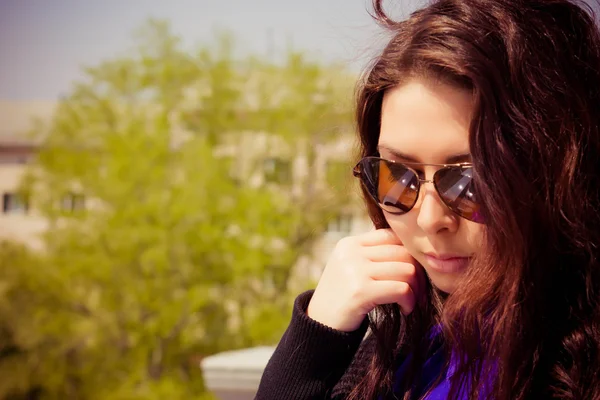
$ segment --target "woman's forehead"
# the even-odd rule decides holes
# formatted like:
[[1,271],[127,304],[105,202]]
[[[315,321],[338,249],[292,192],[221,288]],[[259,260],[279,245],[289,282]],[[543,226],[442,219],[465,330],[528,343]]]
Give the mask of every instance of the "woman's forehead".
[[431,163],[445,163],[448,158],[469,153],[469,128],[472,112],[472,98],[470,92],[439,83],[432,83],[420,80],[413,80],[401,86],[391,89],[385,93],[381,115],[381,128],[379,138],[380,153],[389,153],[385,156],[401,154],[408,156],[418,162]]

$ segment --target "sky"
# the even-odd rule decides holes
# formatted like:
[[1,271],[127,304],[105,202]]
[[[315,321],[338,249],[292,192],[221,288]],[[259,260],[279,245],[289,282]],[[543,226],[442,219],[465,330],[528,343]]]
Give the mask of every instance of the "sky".
[[[236,39],[238,52],[269,56],[280,54],[290,45],[296,50],[302,50],[319,59],[344,63],[354,70],[362,68],[381,46],[385,36],[368,15],[369,0],[133,0],[0,0],[0,100],[53,100],[68,93],[74,81],[83,79],[82,66],[93,66],[102,61],[125,54],[133,47],[133,33],[151,17],[169,21],[173,31],[182,38],[185,48],[191,50],[204,43],[209,44],[215,39],[215,31],[224,30],[233,33]],[[402,18],[423,5],[425,0],[403,0],[391,11],[394,17]]]

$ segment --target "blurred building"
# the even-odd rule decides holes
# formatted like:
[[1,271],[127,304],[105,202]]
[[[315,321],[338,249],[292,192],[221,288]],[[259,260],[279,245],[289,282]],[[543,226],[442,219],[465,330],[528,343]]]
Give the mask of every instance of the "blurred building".
[[[46,128],[50,123],[57,103],[52,101],[0,101],[0,191],[2,206],[0,217],[0,238],[8,238],[19,241],[38,249],[40,245],[39,236],[48,226],[35,207],[35,199],[20,191],[20,184],[27,166],[34,158],[39,144],[27,135],[36,124]],[[266,185],[276,185],[284,181],[299,182],[308,175],[306,158],[295,154],[296,149],[287,148],[284,143],[273,143],[273,138],[266,134],[248,132],[248,134],[235,135],[235,143],[225,143],[218,151],[221,156],[235,158],[237,170],[247,170],[252,169],[251,163],[257,162],[251,154],[261,154],[261,164],[257,171],[249,177],[250,183],[257,186]],[[364,231],[370,227],[361,207],[345,206],[337,215],[329,221],[327,230],[315,245],[313,254],[309,255],[296,266],[297,278],[307,278],[318,279],[328,255],[337,241],[348,234]],[[350,166],[342,162],[338,155],[346,155],[352,152],[354,144],[352,137],[345,136],[336,142],[319,144],[317,150],[316,169],[310,173],[317,176],[308,178],[314,180],[320,188],[327,183],[327,171],[341,168],[348,169],[348,175]],[[86,199],[77,194],[66,194],[60,205],[64,209],[74,210],[85,206]],[[294,184],[290,188],[293,194],[303,190],[302,186]],[[349,187],[349,197],[354,196]]]
[[315,153],[311,164],[301,146],[293,148],[280,137],[262,132],[249,132],[245,134],[237,134],[228,142],[227,137],[217,151],[217,156],[234,160],[231,175],[255,187],[264,187],[270,189],[281,187],[293,197],[304,200],[306,196],[303,192],[323,193],[329,185],[343,185],[344,199],[331,198],[331,202],[340,204],[339,210],[327,221],[327,227],[323,235],[315,241],[311,253],[300,259],[296,266],[292,281],[304,282],[308,279],[317,281],[330,253],[337,242],[343,237],[370,229],[371,223],[366,216],[355,180],[352,176],[352,166],[347,157],[354,152],[355,140],[352,134],[341,135],[335,141],[313,144],[307,143]]
[[34,123],[47,124],[52,117],[56,104],[55,102],[35,101],[0,101],[0,190],[2,211],[0,215],[0,239],[7,239],[16,240],[37,249],[42,245],[39,236],[47,227],[46,222],[32,206],[30,197],[21,191],[20,184],[27,165],[35,156],[38,144],[27,136]]
[[[16,240],[36,249],[42,249],[41,234],[47,230],[48,224],[35,207],[35,200],[21,190],[21,182],[27,167],[35,158],[39,143],[29,138],[27,134],[36,123],[42,126],[49,126],[56,106],[55,102],[18,102],[0,101],[0,191],[2,206],[0,217],[0,239]],[[271,143],[270,135],[253,132],[246,135],[236,135],[236,143],[223,145],[218,151],[220,156],[235,158],[235,168],[244,170],[255,169],[255,173],[247,177],[252,185],[277,185],[282,182],[294,182],[288,189],[297,194],[305,188],[294,183],[306,179],[314,180],[317,185],[327,185],[327,172],[341,168],[350,175],[350,166],[336,155],[347,155],[353,151],[354,137],[345,136],[331,143],[317,144],[316,159],[309,172],[306,159],[302,155],[298,156],[295,149],[289,149],[282,143]],[[204,360],[203,368],[207,385],[222,400],[241,400],[253,398],[263,370],[273,350],[269,347],[242,350],[215,355]],[[291,281],[305,282],[309,279],[317,281],[334,246],[343,237],[368,230],[371,226],[359,202],[344,202],[344,206],[328,223],[326,232],[315,242],[312,252],[304,257],[295,265]],[[80,209],[89,204],[82,195],[66,194],[59,205],[66,211]],[[346,194],[350,197],[357,197],[358,192],[349,186]],[[256,168],[256,158],[252,158],[252,153],[261,155],[259,168]]]

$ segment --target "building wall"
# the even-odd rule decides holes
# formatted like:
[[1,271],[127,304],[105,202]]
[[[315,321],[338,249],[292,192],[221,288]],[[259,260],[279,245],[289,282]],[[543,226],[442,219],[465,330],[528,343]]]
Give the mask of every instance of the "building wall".
[[0,210],[0,239],[6,239],[15,240],[26,244],[34,248],[41,248],[41,241],[39,235],[45,231],[47,224],[45,220],[36,210],[30,207],[27,211],[12,209],[6,205],[7,196],[18,196],[20,183],[26,168],[28,160],[32,157],[34,150],[32,147],[26,146],[4,145],[0,144],[0,200],[2,208]]
[[41,242],[39,236],[47,227],[46,221],[34,210],[30,210],[26,214],[4,210],[4,195],[16,193],[27,164],[35,152],[35,142],[27,137],[27,133],[35,126],[48,127],[57,105],[57,101],[22,101],[0,100],[0,222],[0,239],[10,239],[20,241],[35,248],[41,248]]
[[[265,172],[260,170],[261,165],[256,163],[256,154],[271,160],[291,160],[289,167],[292,195],[301,196],[305,186],[298,183],[305,179],[313,180],[320,190],[327,184],[327,176],[328,163],[347,159],[355,147],[353,135],[340,136],[340,140],[330,143],[305,144],[313,147],[317,154],[317,168],[308,173],[307,157],[300,153],[298,148],[292,148],[279,137],[262,132],[239,132],[231,136],[231,142],[223,146],[217,152],[222,156],[235,158],[235,170],[253,170],[253,174],[245,179],[249,183],[258,187],[268,182]],[[44,126],[49,126],[52,114],[57,105],[51,102],[0,102],[0,115],[3,119],[0,123],[0,195],[16,193],[22,176],[28,162],[35,153],[35,144],[27,139],[23,133],[32,128],[33,117]],[[334,246],[342,237],[369,229],[370,223],[361,207],[351,207],[334,220],[330,221],[328,230],[316,243],[312,254],[307,254],[296,267],[297,275],[317,280]],[[3,207],[0,211],[0,238],[8,238],[18,240],[35,247],[40,247],[39,234],[47,228],[47,222],[31,207],[26,214],[19,212],[5,212]],[[348,188],[348,196],[359,196],[359,191]],[[185,137],[181,132],[176,137]],[[312,140],[319,140],[314,136]],[[90,205],[86,200],[86,206]]]

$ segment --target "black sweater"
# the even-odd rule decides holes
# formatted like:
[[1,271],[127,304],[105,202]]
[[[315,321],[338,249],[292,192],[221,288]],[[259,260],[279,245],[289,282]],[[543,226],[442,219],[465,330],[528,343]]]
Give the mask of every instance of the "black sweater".
[[300,294],[295,301],[291,321],[269,362],[263,374],[255,400],[281,400],[344,399],[364,376],[374,352],[374,342],[369,335],[363,342],[368,326],[367,317],[356,331],[348,333],[332,329],[308,317],[306,312],[313,290]]

